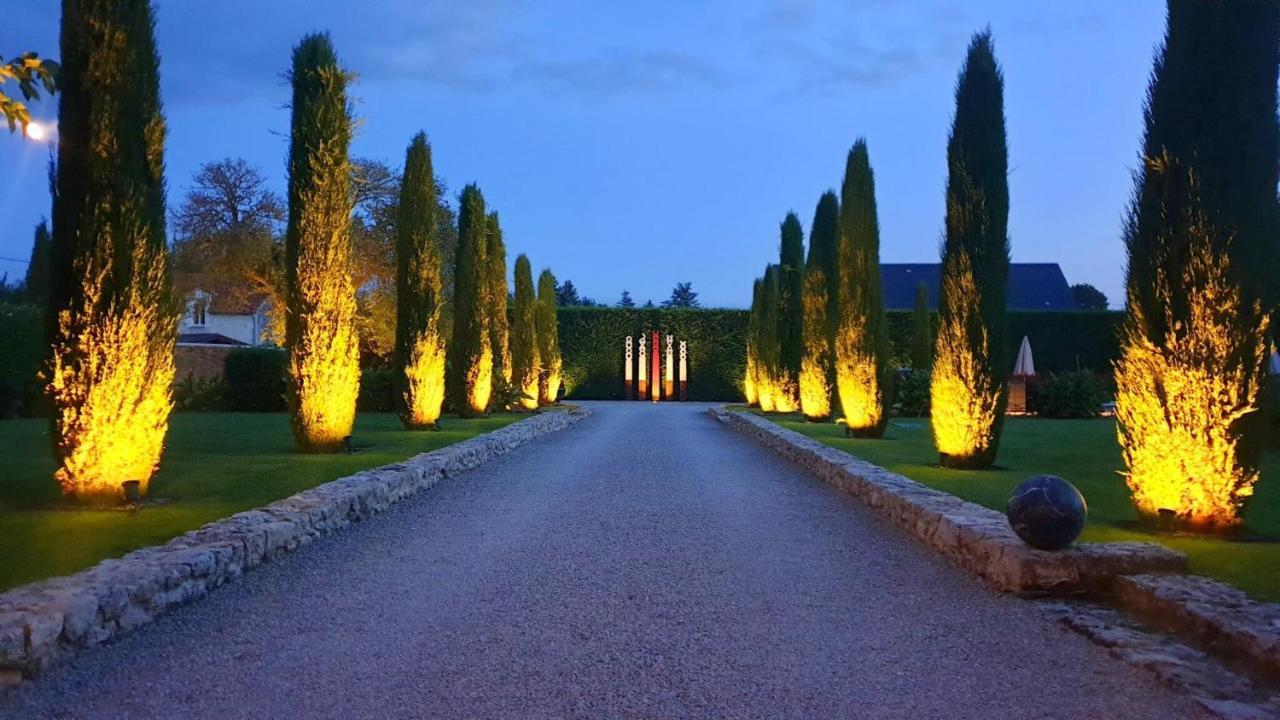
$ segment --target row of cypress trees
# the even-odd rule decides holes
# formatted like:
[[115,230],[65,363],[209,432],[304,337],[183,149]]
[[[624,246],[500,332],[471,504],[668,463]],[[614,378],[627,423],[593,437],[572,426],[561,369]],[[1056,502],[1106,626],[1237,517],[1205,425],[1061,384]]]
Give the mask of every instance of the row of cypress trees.
[[[160,460],[171,409],[175,343],[180,304],[173,291],[166,248],[164,165],[165,124],[160,100],[153,11],[149,0],[63,0],[61,34],[62,73],[57,160],[52,171],[53,227],[48,247],[48,288],[51,347],[45,376],[53,406],[53,442],[57,459],[56,478],[65,495],[86,500],[117,500],[127,481],[136,481],[142,494]],[[497,214],[487,214],[478,188],[469,186],[463,191],[453,328],[446,333],[435,216],[435,183],[427,137],[419,133],[407,148],[397,232],[397,284],[399,292],[396,350],[404,423],[411,428],[434,426],[444,400],[446,363],[455,372],[454,405],[465,418],[488,410],[496,384],[498,404],[530,407],[557,399],[561,372],[555,313],[554,275],[544,270],[536,299],[527,257],[517,258],[514,323],[508,327],[505,252]],[[287,392],[297,447],[306,453],[340,449],[353,426],[359,377],[350,227],[353,205],[349,151],[353,119],[346,89],[352,77],[341,67],[327,34],[307,35],[293,50],[287,229],[285,237]]]
[[[555,310],[554,276],[544,271],[551,289],[532,298],[529,262],[523,255],[516,261],[515,328],[509,322],[506,251],[498,213],[489,210],[479,187],[471,183],[461,191],[452,299],[444,298],[439,248],[436,188],[430,144],[420,131],[407,147],[396,230],[397,307],[395,353],[397,410],[408,429],[436,428],[446,398],[461,418],[476,418],[495,408],[533,408],[556,401],[560,366]],[[290,355],[289,395],[298,447],[306,452],[334,450],[352,430],[359,376],[354,323],[355,291],[351,277],[349,140],[352,120],[345,91],[347,75],[340,67],[327,34],[305,37],[294,52],[293,132],[290,155],[289,228],[286,238],[287,302],[286,344]],[[445,304],[451,300],[452,328],[444,328]],[[551,323],[539,320],[542,312],[550,312]]]
[[[791,412],[798,409],[812,422],[838,414],[849,436],[882,438],[892,402],[896,370],[891,364],[880,267],[880,242],[874,178],[867,142],[860,138],[848,152],[840,196],[828,190],[819,200],[811,227],[808,257],[802,267],[802,228],[793,212],[783,222],[780,261],[756,281],[749,327],[746,390],[747,400],[766,411]],[[943,278],[939,309],[940,331],[934,341],[927,313],[927,290],[919,297],[912,357],[915,368],[932,368],[933,433],[944,465],[981,468],[994,462],[1005,401],[1005,289],[1009,264],[1007,163],[1002,82],[989,31],[974,35],[956,86],[956,112],[948,144],[947,217],[942,252]]]

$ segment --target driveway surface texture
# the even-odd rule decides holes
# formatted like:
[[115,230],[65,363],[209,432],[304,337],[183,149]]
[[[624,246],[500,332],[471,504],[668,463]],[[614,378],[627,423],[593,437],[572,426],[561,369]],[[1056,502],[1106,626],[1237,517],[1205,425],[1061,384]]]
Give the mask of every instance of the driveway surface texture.
[[1047,619],[1032,602],[994,593],[937,558],[850,498],[705,416],[705,404],[590,403],[593,417],[420,494],[375,520],[310,546],[1,698],[0,718],[464,718],[616,717],[906,718],[1203,718],[1198,706]]

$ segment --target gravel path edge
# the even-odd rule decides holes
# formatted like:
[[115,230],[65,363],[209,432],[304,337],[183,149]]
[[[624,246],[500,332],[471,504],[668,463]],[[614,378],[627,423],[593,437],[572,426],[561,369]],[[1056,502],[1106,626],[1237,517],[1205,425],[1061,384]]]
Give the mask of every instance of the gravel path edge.
[[129,633],[167,611],[203,598],[207,593],[258,566],[280,558],[307,543],[377,515],[399,501],[545,435],[568,428],[591,413],[587,408],[576,406],[566,411],[541,413],[480,436],[405,460],[356,473],[315,487],[262,507],[242,512],[178,536],[163,545],[141,548],[117,559],[109,559],[79,573],[35,582],[0,594],[0,691],[29,679],[87,649]]

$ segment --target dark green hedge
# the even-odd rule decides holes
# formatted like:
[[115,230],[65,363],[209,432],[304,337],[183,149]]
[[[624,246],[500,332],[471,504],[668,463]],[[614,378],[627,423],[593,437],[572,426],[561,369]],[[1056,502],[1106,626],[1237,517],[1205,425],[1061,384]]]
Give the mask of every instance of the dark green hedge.
[[45,354],[45,328],[42,308],[33,305],[0,303],[0,418],[31,415],[37,412],[41,404],[41,386],[37,376]]
[[690,400],[732,400],[741,398],[740,382],[744,372],[746,326],[749,313],[745,310],[563,307],[558,309],[559,336],[564,366],[566,397],[572,399],[623,399],[624,338],[629,334],[638,339],[641,332],[656,330],[687,342]]
[[224,360],[223,380],[224,384],[222,400],[226,410],[238,412],[277,412],[285,410],[285,377],[287,357],[283,350],[272,348],[238,348],[229,352]]
[[[669,332],[689,342],[690,399],[699,400],[740,400],[745,358],[745,336],[748,314],[746,310],[727,310],[563,307],[557,310],[568,397],[579,399],[621,399],[623,391],[623,339],[629,334],[637,337],[641,331],[657,329],[664,334]],[[1047,373],[1082,369],[1107,374],[1118,351],[1115,332],[1123,315],[1119,312],[1095,311],[1022,311],[1009,313],[1011,347],[1007,357],[1014,358],[1023,335],[1029,337],[1038,373]],[[888,316],[894,363],[905,368],[909,363],[910,311],[889,311]]]

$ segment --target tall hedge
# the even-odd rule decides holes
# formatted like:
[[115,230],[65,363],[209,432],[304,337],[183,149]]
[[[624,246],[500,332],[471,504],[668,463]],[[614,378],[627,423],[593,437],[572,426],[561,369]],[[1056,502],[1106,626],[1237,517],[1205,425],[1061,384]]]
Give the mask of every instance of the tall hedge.
[[420,132],[412,140],[406,152],[396,227],[397,300],[393,390],[396,409],[404,425],[411,429],[431,427],[437,423],[444,399],[446,346],[442,324],[441,311],[444,300],[439,249],[436,188],[429,145],[425,133]]
[[483,415],[487,410],[492,391],[493,356],[489,333],[490,310],[486,303],[490,281],[487,255],[489,223],[482,194],[472,183],[463,189],[460,203],[453,307],[454,313],[454,328],[448,350],[449,366],[449,392],[455,412],[467,418]]
[[[627,334],[637,338],[642,331],[655,329],[688,341],[691,398],[697,400],[742,401],[750,312],[742,309],[699,309],[562,307],[557,310],[567,396],[576,399],[623,399],[623,344]],[[1124,314],[1113,311],[1014,311],[1009,313],[1010,325],[1008,356],[1013,357],[1023,335],[1030,337],[1038,372],[1045,374],[1080,369],[1106,374],[1119,351],[1115,334]],[[910,365],[913,311],[889,310],[887,314],[892,363],[896,368]]]
[[47,350],[45,338],[44,307],[28,304],[13,304],[0,302],[0,337],[5,338],[0,344],[0,419],[32,414],[36,408],[41,390],[38,374]]
[[24,283],[24,296],[27,302],[44,307],[48,305],[50,289],[50,258],[52,239],[47,223],[43,220],[35,228],[32,248]]
[[119,499],[124,481],[139,480],[143,493],[161,457],[170,412],[178,309],[171,289],[166,246],[164,164],[165,123],[159,93],[159,63],[154,34],[154,18],[149,0],[64,0],[61,29],[61,87],[50,278],[51,332],[50,393],[56,408],[53,434],[58,466],[55,476],[65,494],[81,498]]
[[285,344],[289,354],[288,396],[295,442],[302,452],[331,452],[341,449],[354,424],[359,381],[359,346],[355,322],[356,289],[352,271],[352,241],[350,231],[352,204],[349,146],[352,134],[352,120],[346,92],[349,76],[340,66],[328,34],[307,35],[294,49],[291,79],[293,83],[288,193],[288,220],[285,238],[285,297],[288,311],[285,317]]
[[914,308],[912,312],[911,329],[911,338],[910,367],[918,371],[927,372],[932,368],[934,338],[932,314],[929,307],[928,286],[923,281],[917,284]]

